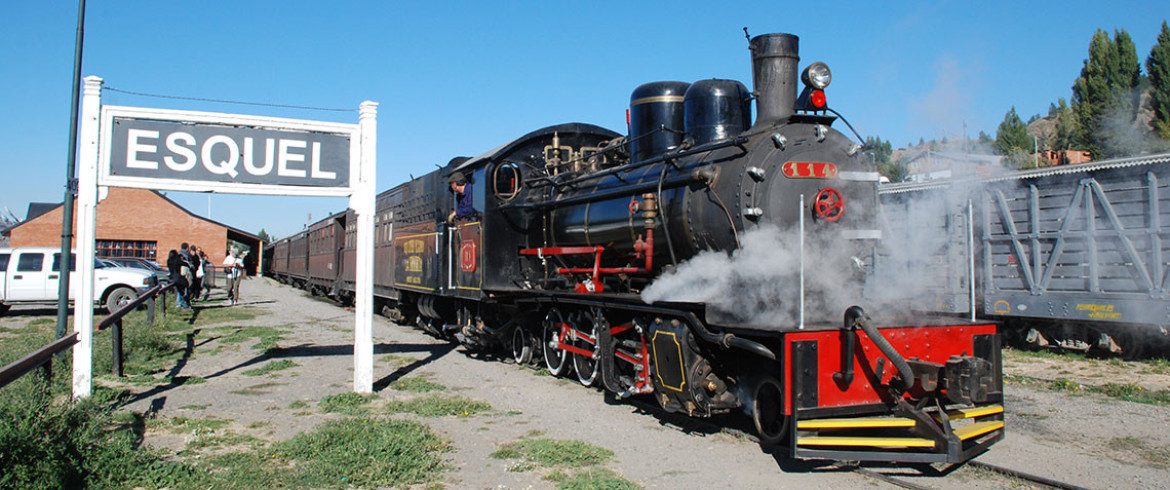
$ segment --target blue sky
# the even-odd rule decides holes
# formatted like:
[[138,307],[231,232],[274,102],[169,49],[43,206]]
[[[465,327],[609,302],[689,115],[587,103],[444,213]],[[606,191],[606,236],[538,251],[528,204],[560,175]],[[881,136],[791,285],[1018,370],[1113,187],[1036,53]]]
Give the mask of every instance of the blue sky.
[[[926,138],[956,137],[994,131],[1012,105],[1022,117],[1046,113],[1050,103],[1069,96],[1095,29],[1127,29],[1143,63],[1169,10],[1162,1],[1112,1],[779,2],[618,2],[188,1],[88,0],[83,75],[98,75],[113,89],[174,96],[355,110],[339,113],[163,99],[105,91],[103,104],[223,112],[357,123],[357,106],[364,100],[378,101],[378,191],[460,155],[475,155],[532,130],[561,122],[590,122],[625,133],[625,110],[632,89],[646,81],[730,78],[752,85],[744,26],[753,35],[782,31],[800,36],[801,67],[817,60],[827,62],[835,74],[827,99],[863,136],[878,135],[899,147]],[[77,1],[0,1],[0,171],[0,203],[22,218],[29,202],[61,202],[68,145],[69,108]],[[283,236],[346,206],[345,199],[186,194],[173,192],[168,195],[196,213],[250,231]]]

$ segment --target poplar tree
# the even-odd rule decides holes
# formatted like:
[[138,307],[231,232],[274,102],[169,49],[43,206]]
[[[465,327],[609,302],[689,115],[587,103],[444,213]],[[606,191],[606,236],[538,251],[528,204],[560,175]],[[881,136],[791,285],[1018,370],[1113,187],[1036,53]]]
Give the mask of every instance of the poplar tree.
[[1170,29],[1165,21],[1163,21],[1161,30],[1146,62],[1146,69],[1150,84],[1150,94],[1149,107],[1154,113],[1155,117],[1153,123],[1154,129],[1158,136],[1164,140],[1170,140]]
[[1104,30],[1097,29],[1089,45],[1089,58],[1085,60],[1080,77],[1074,82],[1073,89],[1072,108],[1078,124],[1077,145],[1089,150],[1094,159],[1117,156],[1136,151],[1140,143],[1140,136],[1135,138],[1132,129],[1140,96],[1138,88],[1141,78],[1141,68],[1133,41],[1124,29],[1115,31],[1112,41]]
[[1052,150],[1068,150],[1073,148],[1077,144],[1076,140],[1078,131],[1076,118],[1072,110],[1068,106],[1064,98],[1059,98],[1058,104],[1053,112],[1055,119],[1055,135],[1050,144]]

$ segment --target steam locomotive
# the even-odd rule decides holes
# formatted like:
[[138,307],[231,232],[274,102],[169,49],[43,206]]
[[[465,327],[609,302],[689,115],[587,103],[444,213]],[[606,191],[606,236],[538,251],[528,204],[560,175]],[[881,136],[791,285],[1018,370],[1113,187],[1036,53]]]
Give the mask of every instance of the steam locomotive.
[[[866,313],[864,287],[880,233],[875,224],[878,174],[858,144],[832,126],[841,117],[828,107],[825,90],[832,78],[827,64],[814,62],[798,75],[798,38],[785,33],[749,38],[755,92],[737,81],[655,82],[637,87],[630,97],[628,135],[580,122],[538,129],[480,155],[452,159],[445,167],[385,191],[377,197],[374,290],[382,313],[476,348],[502,347],[518,363],[541,365],[550,372],[627,397],[653,398],[664,410],[702,418],[741,411],[750,416],[762,444],[782,446],[796,458],[958,463],[981,453],[1004,436],[1000,343],[995,324],[915,317],[896,310]],[[349,300],[353,296],[356,218],[351,211],[335,214],[265,248],[266,272],[280,280]]]

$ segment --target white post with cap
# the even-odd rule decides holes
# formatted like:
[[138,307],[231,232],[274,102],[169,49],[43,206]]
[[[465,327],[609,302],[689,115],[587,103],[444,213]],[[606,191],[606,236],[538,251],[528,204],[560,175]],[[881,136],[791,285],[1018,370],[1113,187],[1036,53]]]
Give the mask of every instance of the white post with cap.
[[356,237],[355,280],[354,378],[353,383],[354,391],[358,393],[371,393],[373,389],[373,340],[372,336],[373,306],[373,283],[374,253],[373,248],[374,214],[376,210],[375,174],[376,170],[376,124],[377,102],[365,101],[360,106],[359,125],[360,151],[357,181],[350,199],[350,208],[354,210],[357,223]]
[[[99,77],[91,76],[84,79],[84,83],[79,131],[78,165],[77,172],[78,178],[76,228],[77,271],[72,280],[79,286],[75,289],[74,314],[74,329],[78,336],[78,344],[72,349],[73,363],[72,394],[74,398],[90,397],[92,390],[92,377],[94,278],[96,219],[98,162],[99,152],[98,141],[101,110],[101,92],[103,80]],[[60,263],[62,267],[69,267],[70,257],[62,257]]]

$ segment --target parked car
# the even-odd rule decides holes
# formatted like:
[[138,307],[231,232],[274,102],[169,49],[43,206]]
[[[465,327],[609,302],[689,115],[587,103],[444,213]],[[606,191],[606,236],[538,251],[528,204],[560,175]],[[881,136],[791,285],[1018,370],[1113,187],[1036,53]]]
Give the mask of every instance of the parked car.
[[158,277],[160,282],[170,282],[170,275],[167,269],[154,262],[147,259],[134,257],[122,257],[118,258],[111,258],[101,259],[115,264],[122,267],[129,267],[147,271],[152,273]]
[[[28,304],[57,303],[61,255],[58,249],[46,247],[22,247],[18,248],[0,248],[0,314],[4,313],[14,304]],[[104,306],[107,311],[112,312],[132,301],[149,286],[152,273],[139,269],[109,265],[99,261],[95,263],[94,290],[95,305]],[[79,281],[70,280],[70,302],[75,298]],[[75,270],[76,255],[71,253],[70,270]]]

